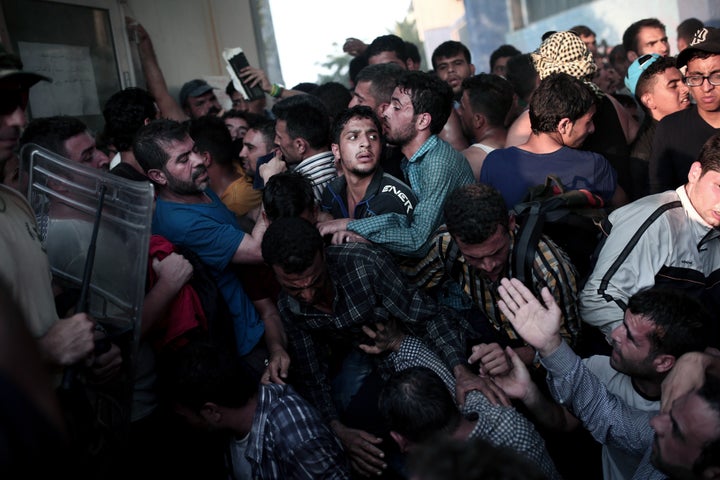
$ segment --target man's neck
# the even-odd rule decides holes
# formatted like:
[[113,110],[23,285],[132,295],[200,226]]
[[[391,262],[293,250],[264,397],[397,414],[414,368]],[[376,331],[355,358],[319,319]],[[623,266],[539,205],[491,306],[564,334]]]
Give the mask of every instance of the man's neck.
[[248,402],[247,404],[241,407],[231,409],[231,418],[228,418],[229,426],[234,434],[239,438],[245,437],[251,430],[258,402],[258,396],[256,393]]
[[518,146],[518,148],[531,152],[531,153],[542,154],[552,153],[557,151],[564,146],[559,140],[558,142],[559,133],[553,132],[555,133],[537,133],[539,134],[532,133],[526,143]]
[[471,434],[477,423],[477,420],[473,421],[469,420],[463,416],[460,421],[459,425],[452,434],[452,438],[463,441],[467,440],[470,434]]
[[297,161],[294,165],[295,167],[307,159],[319,154],[324,153],[329,151],[329,148],[324,148],[316,149],[308,148],[303,154],[298,162]]
[[366,195],[367,189],[372,180],[374,174],[362,177],[346,171],[344,175],[346,179],[347,187],[347,200],[349,218],[354,218],[354,211],[356,206],[364,197]]
[[208,168],[208,175],[210,178],[210,186],[215,193],[220,197],[230,185],[237,180],[242,177],[241,173],[232,164],[226,166],[213,163]]
[[475,143],[483,143],[483,144],[497,149],[506,147],[505,146],[507,135],[507,131],[505,128],[491,127],[484,128],[475,132]]
[[698,107],[696,107],[699,115],[704,121],[714,128],[720,128],[720,111],[707,111],[703,110]]
[[662,379],[646,379],[634,377],[631,377],[631,381],[634,389],[643,397],[649,399],[660,399]]
[[430,137],[432,135],[428,132],[417,132],[414,138],[405,144],[401,146],[401,150],[404,156],[408,159],[412,158],[412,157]]

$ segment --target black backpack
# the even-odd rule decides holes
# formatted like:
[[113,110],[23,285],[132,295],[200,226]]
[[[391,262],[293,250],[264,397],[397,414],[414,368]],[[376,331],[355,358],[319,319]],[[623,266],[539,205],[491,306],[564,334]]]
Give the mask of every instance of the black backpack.
[[531,284],[533,262],[539,239],[541,235],[547,236],[567,254],[578,272],[578,289],[582,286],[594,267],[597,255],[610,229],[610,224],[602,198],[586,189],[566,190],[557,177],[549,174],[544,184],[530,188],[524,200],[511,209],[519,226],[518,237],[511,261],[515,277],[527,285]]

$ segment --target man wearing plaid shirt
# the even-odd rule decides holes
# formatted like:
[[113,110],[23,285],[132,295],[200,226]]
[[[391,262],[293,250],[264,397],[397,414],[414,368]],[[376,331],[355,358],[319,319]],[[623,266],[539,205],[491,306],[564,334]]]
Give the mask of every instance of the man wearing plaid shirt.
[[[402,329],[424,340],[440,357],[455,376],[459,402],[463,402],[467,391],[480,390],[493,402],[508,402],[494,384],[471,373],[464,357],[464,345],[451,309],[439,306],[421,291],[410,286],[385,252],[375,247],[360,243],[331,246],[324,250],[321,234],[308,222],[299,218],[282,218],[273,222],[265,233],[262,243],[263,258],[272,267],[283,290],[278,303],[288,339],[292,362],[291,377],[299,391],[315,405],[340,438],[351,458],[355,469],[367,475],[379,475],[386,466],[383,451],[376,446],[382,439],[363,430],[349,428],[340,422],[338,412],[333,400],[328,363],[328,350],[339,350],[345,343],[354,354],[367,339],[361,327],[397,320]],[[380,365],[381,374],[392,368],[389,364],[382,365],[384,357],[372,357],[370,361]]]
[[[498,287],[501,278],[514,276],[512,259],[518,237],[514,218],[509,215],[501,194],[490,185],[478,184],[461,187],[448,197],[445,209],[447,231],[435,237],[435,248],[425,261],[434,261],[437,268],[445,268],[448,275],[440,291],[441,302],[458,309],[480,308],[480,320],[473,323],[471,336],[482,338],[480,364],[485,372],[494,375],[504,373],[509,367],[502,347],[511,346],[525,363],[531,365],[535,352],[523,342],[498,306]],[[576,271],[566,254],[550,240],[541,235],[535,252],[531,277],[527,279],[529,287],[536,291],[547,285],[563,312],[562,334],[573,348],[577,346],[580,334],[580,318],[578,312]],[[496,341],[490,341],[492,332],[496,334]]]

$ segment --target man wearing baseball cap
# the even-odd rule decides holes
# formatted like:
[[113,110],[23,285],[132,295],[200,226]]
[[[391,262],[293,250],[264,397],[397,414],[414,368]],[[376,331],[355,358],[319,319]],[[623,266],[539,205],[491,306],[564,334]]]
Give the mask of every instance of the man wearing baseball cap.
[[645,115],[637,136],[631,146],[631,156],[632,198],[636,199],[649,194],[648,175],[649,160],[652,153],[652,146],[658,123],[668,115],[691,107],[689,95],[689,88],[685,85],[683,75],[676,67],[676,57],[664,57],[656,53],[643,55],[636,59],[629,67],[624,82],[630,92],[634,95],[644,111]]
[[0,45],[0,168],[14,155],[21,132],[26,122],[25,110],[28,102],[29,88],[41,80],[51,81],[48,77],[22,70],[23,66],[19,57],[8,52],[3,45]]
[[692,43],[677,56],[677,68],[686,67],[684,80],[697,105],[665,117],[658,125],[654,139],[649,168],[650,182],[650,193],[656,193],[675,188],[685,183],[692,163],[696,160],[703,145],[710,137],[720,131],[720,28],[705,27],[696,31]]
[[212,86],[202,79],[195,79],[185,83],[180,90],[179,101],[181,106],[189,117],[193,119],[208,115],[216,115],[221,112],[221,107],[216,97]]

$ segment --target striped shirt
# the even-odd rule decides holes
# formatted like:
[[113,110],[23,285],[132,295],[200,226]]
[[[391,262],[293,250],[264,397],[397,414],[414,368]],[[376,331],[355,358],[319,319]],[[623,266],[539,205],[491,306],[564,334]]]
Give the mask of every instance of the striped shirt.
[[307,158],[295,166],[290,168],[291,171],[298,172],[308,177],[312,181],[315,198],[318,203],[321,201],[323,192],[327,184],[332,180],[337,177],[337,170],[335,166],[333,153],[330,150]]

